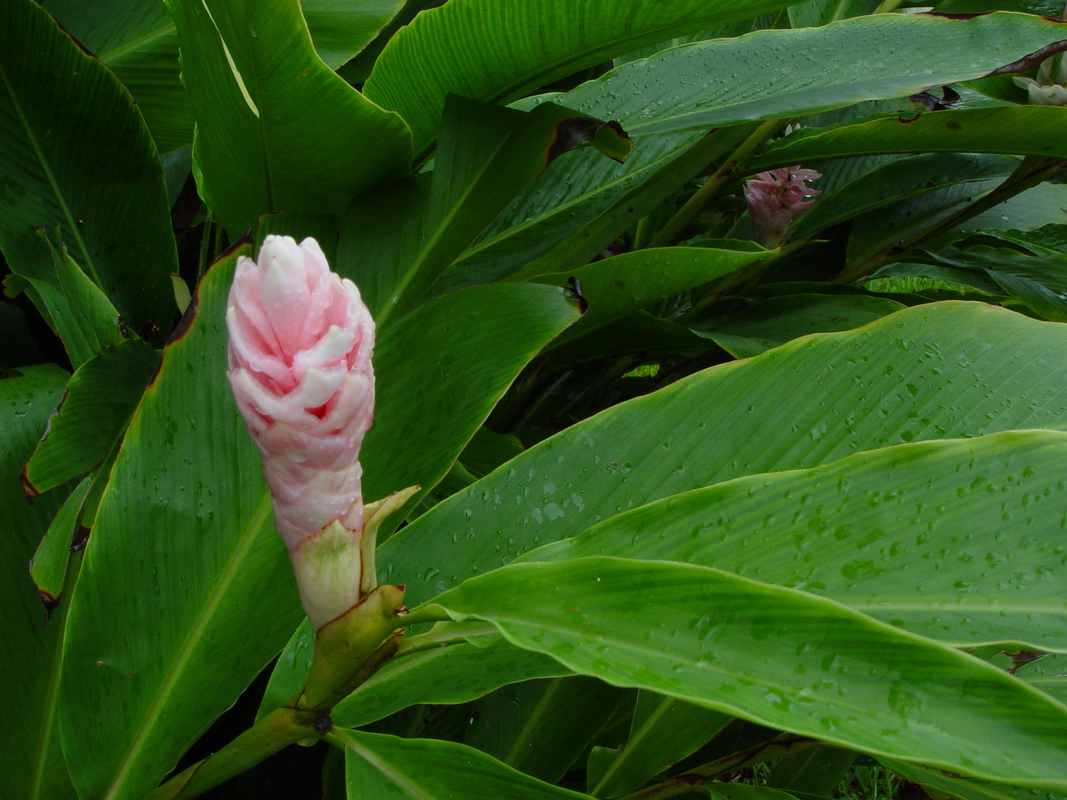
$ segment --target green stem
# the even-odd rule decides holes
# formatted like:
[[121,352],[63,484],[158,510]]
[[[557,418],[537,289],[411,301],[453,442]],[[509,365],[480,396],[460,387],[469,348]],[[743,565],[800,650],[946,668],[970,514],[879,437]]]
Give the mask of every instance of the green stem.
[[300,740],[318,736],[315,727],[320,714],[284,706],[272,712],[216,753],[190,767],[166,783],[150,795],[146,800],[189,800],[256,765],[287,746]]
[[832,280],[836,283],[856,283],[870,275],[883,266],[896,260],[904,251],[918,246],[954,228],[963,222],[1037,185],[1066,166],[1067,161],[1028,155],[1004,182],[983,197],[927,229],[909,238],[905,238],[890,248],[847,267]]
[[727,182],[731,180],[738,163],[752,155],[779,127],[780,120],[772,119],[764,122],[752,132],[674,215],[649,242],[647,247],[657,247],[670,245],[678,240],[687,226],[708,206]]
[[625,796],[619,800],[664,800],[691,792],[720,775],[753,765],[782,757],[782,756],[820,745],[818,740],[787,734],[778,738],[730,755],[704,765],[682,775],[676,776],[656,785]]

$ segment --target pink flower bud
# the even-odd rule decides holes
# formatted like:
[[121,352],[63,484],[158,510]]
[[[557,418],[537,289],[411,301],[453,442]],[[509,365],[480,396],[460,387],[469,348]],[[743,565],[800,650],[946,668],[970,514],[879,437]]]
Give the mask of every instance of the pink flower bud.
[[820,173],[809,169],[802,169],[798,166],[776,169],[758,174],[744,183],[744,194],[753,220],[755,240],[763,246],[771,248],[779,246],[784,240],[785,232],[793,217],[813,205],[804,199],[817,195],[821,192],[806,186],[805,181],[817,180],[822,177]]
[[[349,609],[358,599],[361,567],[359,549],[363,518],[359,456],[362,441],[371,424],[374,402],[374,378],[371,362],[375,325],[354,284],[331,272],[317,241],[309,237],[299,245],[289,236],[268,236],[261,247],[258,263],[247,257],[239,257],[227,307],[229,379],[237,405],[263,458],[265,478],[270,489],[277,527],[285,541],[296,570],[304,605],[316,627]],[[311,560],[317,564],[308,571],[311,550],[322,551]],[[340,581],[343,586],[310,585]]]

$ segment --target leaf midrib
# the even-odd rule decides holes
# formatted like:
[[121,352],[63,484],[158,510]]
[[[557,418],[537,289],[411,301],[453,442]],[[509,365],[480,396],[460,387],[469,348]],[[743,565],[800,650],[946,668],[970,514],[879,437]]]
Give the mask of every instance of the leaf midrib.
[[185,671],[185,667],[207,629],[208,625],[228,591],[230,584],[240,571],[240,566],[249,551],[268,515],[270,508],[270,497],[265,491],[262,499],[229,559],[184,640],[143,718],[142,724],[133,739],[103,800],[115,800],[123,795],[126,780],[132,772],[151,733],[160,718],[160,714]]
[[92,274],[93,281],[99,286],[105,286],[84,242],[74,216],[70,210],[49,162],[45,156],[37,137],[9,80],[7,72],[0,63],[0,78],[15,110],[18,119],[44,173],[47,181],[66,221],[70,234],[77,242],[86,266]]

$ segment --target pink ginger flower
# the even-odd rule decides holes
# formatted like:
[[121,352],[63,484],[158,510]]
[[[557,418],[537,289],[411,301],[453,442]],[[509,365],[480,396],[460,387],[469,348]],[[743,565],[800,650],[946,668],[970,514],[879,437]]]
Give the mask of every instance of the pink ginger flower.
[[270,489],[277,527],[285,541],[295,570],[304,607],[316,629],[348,610],[361,599],[362,560],[359,554],[364,522],[359,455],[362,441],[371,424],[374,405],[374,377],[371,363],[375,325],[354,284],[332,273],[318,243],[310,237],[299,245],[289,236],[267,236],[257,260],[239,257],[227,307],[229,379],[237,405],[263,458],[265,479]]
[[784,241],[786,229],[794,217],[813,204],[805,199],[817,195],[821,192],[806,186],[805,182],[820,179],[822,174],[810,169],[802,169],[798,166],[776,169],[758,174],[745,182],[744,193],[754,224],[755,240],[760,244],[769,248],[777,247]]

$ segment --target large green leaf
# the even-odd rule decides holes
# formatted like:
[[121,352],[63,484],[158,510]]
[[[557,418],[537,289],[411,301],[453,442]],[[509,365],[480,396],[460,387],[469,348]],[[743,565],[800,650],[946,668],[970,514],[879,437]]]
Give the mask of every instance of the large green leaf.
[[175,310],[168,272],[177,272],[177,260],[162,169],[150,135],[131,98],[105,66],[82,50],[39,6],[28,0],[1,0],[0,11],[0,139],[0,246],[12,271],[28,278],[52,280],[54,268],[47,245],[34,231],[42,226],[49,236],[58,224],[75,260],[106,295],[131,330],[149,339],[169,328]]
[[357,3],[346,0],[301,0],[302,9],[318,55],[331,69],[337,69],[365,48],[390,21],[404,5],[404,0],[361,0]]
[[701,285],[773,256],[776,252],[754,246],[734,249],[703,247],[681,247],[653,248],[627,253],[604,259],[566,273],[544,274],[529,279],[538,283],[579,287],[580,293],[588,301],[588,311],[578,323],[560,337],[560,344],[582,336],[642,307]]
[[449,800],[460,797],[472,800],[578,800],[587,796],[553,786],[519,772],[472,748],[450,742],[427,739],[402,739],[391,736],[336,729],[331,738],[346,748],[346,776],[349,798],[408,798],[412,800]]
[[159,360],[158,352],[141,340],[127,340],[103,350],[80,367],[70,379],[66,393],[49,424],[49,428],[25,468],[24,479],[30,489],[38,493],[46,491],[94,467],[101,462],[122,432],[148,381]]
[[1067,655],[1047,655],[1029,662],[1018,668],[1016,673],[1019,677],[1045,693],[1067,704]]
[[902,763],[888,759],[878,759],[882,764],[908,780],[933,790],[936,796],[954,798],[961,800],[1063,800],[1064,795],[1058,792],[1054,793],[1032,788],[999,784],[964,778],[916,765]]
[[951,184],[969,184],[994,177],[1006,176],[1018,166],[1018,160],[1008,156],[961,153],[938,153],[891,160],[834,189],[825,190],[816,200],[814,206],[799,217],[789,230],[789,237],[794,240],[809,238],[818,232],[852,218]]
[[383,330],[376,347],[377,396],[374,425],[366,437],[361,456],[366,497],[377,499],[418,483],[424,495],[441,479],[525,364],[580,315],[576,306],[559,288],[529,284],[497,284],[474,287],[447,295],[417,309]]
[[192,100],[198,126],[193,154],[200,193],[232,235],[245,231],[260,213],[272,211],[340,212],[353,194],[387,178],[405,174],[411,154],[409,129],[399,115],[379,108],[330,70],[316,54],[298,0],[242,0],[235,2],[171,0],[167,3],[178,29],[182,50],[182,80]]
[[528,113],[454,96],[446,104],[444,125],[431,179],[417,177],[356,198],[345,215],[339,249],[338,269],[367,290],[367,303],[382,327],[397,313],[405,311],[521,191],[558,156],[591,141],[595,146],[622,145],[624,156],[630,141],[607,124],[548,102]]
[[929,87],[978,77],[1064,37],[1067,26],[1048,19],[1013,13],[997,13],[966,19],[917,14],[881,14],[844,20],[818,28],[759,31],[740,37],[687,44],[623,66],[554,99],[578,110],[613,97],[614,114],[632,135],[706,129],[731,123],[812,113],[865,101],[906,97]]
[[[161,153],[168,153],[190,145],[193,141],[194,121],[192,105],[180,81],[179,44],[176,29],[163,3],[145,3],[138,0],[44,0],[41,4],[85,47],[107,65],[134,96]],[[338,68],[363,48],[392,17],[403,3],[399,0],[365,0],[355,3],[332,0],[302,0],[303,12],[319,57],[331,68]]]
[[[585,533],[529,554],[534,560],[604,555],[695,563],[832,598],[880,620],[956,646],[1002,642],[1067,653],[1067,610],[1063,602],[1063,509],[1066,489],[1059,466],[1067,456],[1067,434],[1057,431],[1009,432],[966,440],[909,444],[862,453],[809,470],[753,475],[668,498],[602,522]],[[944,423],[935,416],[923,422],[936,427]],[[909,382],[907,391],[924,391]]]
[[629,697],[628,710],[634,706],[632,694],[593,678],[572,675],[548,680],[536,680],[504,686],[480,699],[477,706],[477,715],[465,732],[464,743],[490,755],[507,765],[548,783],[557,783],[610,721],[617,708]]
[[539,678],[557,678],[572,674],[570,670],[546,655],[518,648],[501,638],[490,643],[477,645],[461,642],[422,651],[394,659],[372,678],[336,706],[331,713],[336,725],[359,727],[416,704],[456,704],[474,700],[503,685]]
[[49,625],[42,625],[44,610],[26,566],[63,501],[62,493],[54,492],[31,505],[27,503],[19,486],[18,474],[46,425],[47,419],[62,395],[68,375],[54,364],[22,368],[21,375],[0,379],[0,524],[6,538],[0,552],[0,602],[5,611],[5,622],[0,628],[0,677],[6,689],[4,726],[0,726],[0,772],[4,777],[4,791],[14,797],[36,800],[67,800],[75,796],[66,772],[55,726],[55,709],[63,628],[61,620],[54,618]]
[[850,330],[905,308],[902,304],[890,299],[865,295],[840,295],[796,294],[769,298],[740,311],[713,317],[695,326],[696,331],[717,343],[737,358],[751,357],[797,337],[813,333]]
[[[1037,428],[1067,423],[1067,328],[985,305],[959,302],[917,306],[853,331],[805,337],[748,360],[713,367],[652,394],[613,407],[534,446],[482,480],[444,501],[384,544],[378,553],[384,581],[407,583],[409,601],[420,602],[470,576],[491,569],[536,546],[571,536],[610,516],[663,497],[748,474],[817,466],[856,452],[902,442],[975,435],[1019,428]],[[461,550],[451,545],[452,535],[467,543]],[[800,403],[796,393],[817,386]]]
[[923,114],[917,118],[895,116],[820,130],[807,131],[803,129],[768,146],[761,155],[745,163],[745,170],[756,172],[776,167],[825,159],[868,154],[928,152],[997,153],[1067,158],[1067,145],[1059,134],[1067,120],[1067,109],[1053,106],[1002,106],[989,108],[950,110]]
[[201,283],[189,326],[165,349],[160,372],[135,411],[98,512],[71,604],[61,691],[61,730],[74,781],[82,796],[113,799],[141,797],[171,770],[182,752],[227,708],[282,646],[302,616],[283,543],[273,529],[269,500],[261,476],[261,460],[234,405],[226,377],[224,307],[234,264],[243,247],[217,264]]
[[[463,286],[500,279],[540,256],[594,218],[608,210],[619,197],[653,175],[696,141],[700,134],[687,133],[634,137],[634,154],[622,165],[600,157],[594,150],[583,150],[562,155],[552,168],[542,173],[489,227],[479,242],[470,247],[459,260],[441,276],[434,288],[441,293]],[[610,102],[586,105],[582,110],[594,116],[610,118],[614,111]]]
[[625,744],[616,751],[611,751],[603,770],[590,780],[589,793],[597,797],[613,798],[636,791],[650,779],[703,746],[731,720],[731,716],[704,706],[649,691],[641,691],[636,706],[629,736]]
[[190,101],[181,84],[177,34],[163,2],[144,3],[138,0],[44,0],[40,4],[48,10],[72,36],[110,68],[134,97],[161,153],[168,153],[190,145],[193,138],[194,119]]
[[622,686],[634,686],[697,702],[763,724],[874,753],[930,763],[968,775],[1049,788],[1067,788],[1067,708],[987,663],[953,649],[880,623],[829,600],[694,565],[595,557],[552,563],[511,565],[470,579],[434,600],[451,614],[490,620],[515,644],[549,654],[570,668]]
[[417,152],[433,142],[448,93],[484,100],[509,102],[564,76],[642,47],[729,21],[745,19],[789,5],[791,0],[716,0],[600,0],[578,4],[564,0],[538,0],[510,5],[488,0],[453,0],[440,8],[423,12],[387,44],[364,88],[368,96],[383,107],[399,111],[412,127]]

